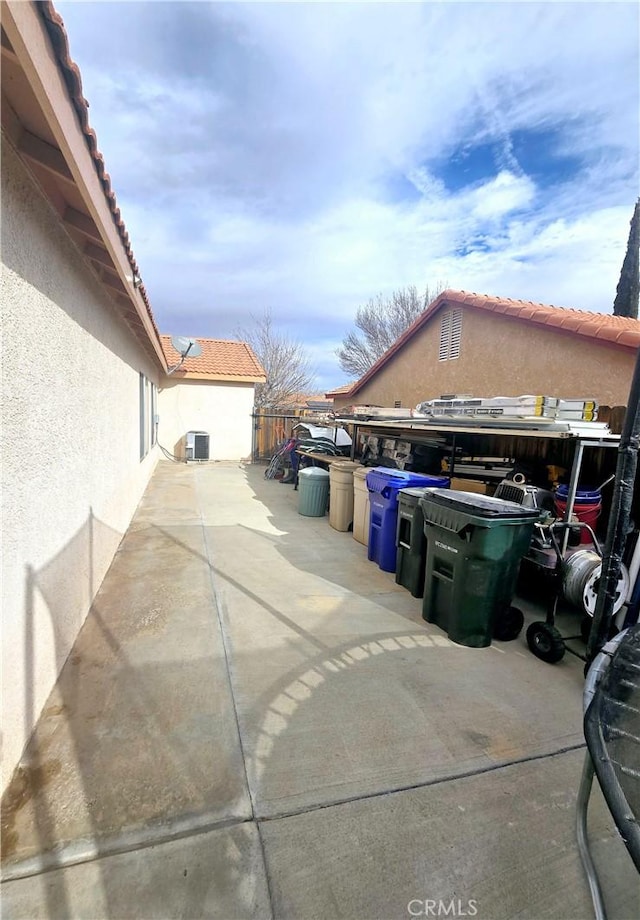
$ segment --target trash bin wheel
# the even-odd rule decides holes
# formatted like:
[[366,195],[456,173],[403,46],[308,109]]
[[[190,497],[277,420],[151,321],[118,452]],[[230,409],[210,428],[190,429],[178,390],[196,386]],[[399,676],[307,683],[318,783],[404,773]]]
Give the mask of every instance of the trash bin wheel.
[[493,638],[500,641],[510,641],[516,639],[520,633],[524,624],[524,613],[518,608],[513,606],[509,606],[502,611],[496,623],[493,633]]
[[564,657],[565,651],[564,642],[560,633],[556,628],[542,621],[536,621],[529,626],[526,633],[527,644],[532,653],[542,660],[548,663],[557,663]]

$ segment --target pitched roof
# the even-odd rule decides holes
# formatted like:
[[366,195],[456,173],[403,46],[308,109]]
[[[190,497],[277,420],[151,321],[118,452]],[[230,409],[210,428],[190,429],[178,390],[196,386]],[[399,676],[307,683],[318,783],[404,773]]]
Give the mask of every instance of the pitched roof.
[[328,399],[338,396],[344,395],[350,392],[354,386],[357,381],[353,381],[349,383],[335,388],[325,393],[325,397]]
[[534,302],[495,297],[462,291],[448,290],[442,292],[365,374],[347,390],[348,395],[354,395],[382,369],[430,320],[440,308],[454,306],[485,310],[540,327],[545,327],[553,332],[574,335],[619,348],[627,352],[633,352],[640,347],[640,321],[636,319],[535,303]]
[[[246,342],[198,338],[197,340],[202,349],[201,355],[197,357],[187,357],[181,367],[175,371],[175,377],[225,380],[240,382],[263,382],[267,379],[265,373],[254,353]],[[162,333],[160,340],[169,366],[173,366],[180,361],[180,353],[171,345],[171,336]]]
[[294,393],[289,397],[286,404],[290,406],[294,406],[298,408],[311,408],[312,402],[314,405],[321,403],[325,406],[330,407],[331,403],[321,394]]

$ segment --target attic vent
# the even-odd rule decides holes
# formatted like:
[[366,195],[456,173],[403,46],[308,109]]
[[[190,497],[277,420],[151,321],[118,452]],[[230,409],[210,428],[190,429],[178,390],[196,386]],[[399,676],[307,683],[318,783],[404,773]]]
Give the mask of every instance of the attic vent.
[[452,310],[443,314],[441,320],[441,330],[439,352],[439,360],[442,361],[458,358],[460,354],[462,326],[462,310]]

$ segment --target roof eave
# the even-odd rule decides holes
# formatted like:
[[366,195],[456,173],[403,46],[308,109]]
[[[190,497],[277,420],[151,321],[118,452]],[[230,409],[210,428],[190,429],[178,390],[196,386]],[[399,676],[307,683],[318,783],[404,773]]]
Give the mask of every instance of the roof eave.
[[266,382],[266,377],[257,375],[212,374],[187,371],[188,372],[177,372],[172,375],[172,379],[177,380],[187,379],[204,380],[215,382],[225,382],[248,383],[258,384]]
[[[72,180],[98,233],[113,275],[109,278],[99,277],[109,295],[122,307],[122,303],[130,303],[132,332],[143,337],[162,369],[166,371],[167,365],[156,327],[139,286],[134,285],[134,270],[105,195],[105,190],[99,177],[52,45],[47,27],[36,4],[5,0],[2,5],[2,23],[20,67],[58,148],[50,148],[56,154],[61,154],[61,162],[68,171],[66,181]],[[25,158],[25,146],[33,143],[34,136],[27,132],[20,120],[20,112],[10,109],[3,98],[3,124],[6,135],[29,169],[30,165]],[[81,250],[82,254],[93,268],[91,257]]]

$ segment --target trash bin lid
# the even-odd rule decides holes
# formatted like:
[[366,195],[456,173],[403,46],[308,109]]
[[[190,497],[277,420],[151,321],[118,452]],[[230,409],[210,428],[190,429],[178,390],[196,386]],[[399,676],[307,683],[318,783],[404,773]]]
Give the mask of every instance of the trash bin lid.
[[540,518],[540,510],[525,507],[515,502],[471,492],[455,491],[447,489],[436,488],[425,490],[420,502],[425,506],[425,512],[428,513],[428,505],[431,503],[478,518],[495,519],[504,519],[517,518],[521,520],[536,520]]
[[403,488],[423,486],[445,486],[450,482],[447,476],[434,476],[384,467],[377,467],[372,469],[367,473],[366,480],[369,491],[385,494],[387,497]]
[[299,477],[322,480],[323,479],[329,479],[329,472],[319,467],[309,467],[299,471]]
[[408,503],[415,504],[424,496],[426,492],[433,491],[435,487],[407,487],[409,488],[404,488],[399,491],[399,500],[405,499]]

